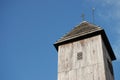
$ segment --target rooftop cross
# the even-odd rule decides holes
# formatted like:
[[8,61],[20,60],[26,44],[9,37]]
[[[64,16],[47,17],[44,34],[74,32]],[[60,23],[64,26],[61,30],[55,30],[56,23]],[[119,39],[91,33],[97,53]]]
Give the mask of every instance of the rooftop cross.
[[85,15],[83,14],[80,16],[82,17],[82,21],[84,21],[85,17]]

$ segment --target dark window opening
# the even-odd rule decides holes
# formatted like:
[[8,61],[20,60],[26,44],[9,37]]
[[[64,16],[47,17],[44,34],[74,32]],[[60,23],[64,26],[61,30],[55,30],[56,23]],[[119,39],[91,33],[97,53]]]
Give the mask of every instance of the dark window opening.
[[77,60],[81,60],[83,58],[82,54],[83,56],[82,52],[78,52],[80,53],[77,53]]

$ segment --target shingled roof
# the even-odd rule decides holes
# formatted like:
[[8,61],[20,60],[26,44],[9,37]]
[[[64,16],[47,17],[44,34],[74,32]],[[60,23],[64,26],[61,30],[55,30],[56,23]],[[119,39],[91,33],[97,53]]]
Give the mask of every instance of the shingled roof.
[[65,35],[56,42],[56,44],[59,43],[69,40],[82,36],[84,36],[84,35],[92,33],[97,31],[102,30],[101,28],[95,25],[91,24],[86,21],[83,21],[82,23],[77,26],[72,30]]
[[62,37],[57,41],[56,41],[54,45],[58,51],[58,46],[64,44],[75,41],[83,39],[94,36],[100,34],[101,35],[104,42],[109,53],[112,60],[115,60],[116,58],[111,47],[107,37],[103,29],[98,26],[97,26],[86,21],[84,21],[82,22],[69,32]]

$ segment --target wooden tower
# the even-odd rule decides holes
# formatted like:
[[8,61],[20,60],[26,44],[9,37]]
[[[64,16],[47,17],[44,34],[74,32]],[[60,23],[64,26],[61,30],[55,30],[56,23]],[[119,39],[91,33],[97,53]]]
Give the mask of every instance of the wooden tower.
[[77,26],[72,30],[66,34],[54,44],[58,52],[58,80],[114,80],[114,77],[112,65],[112,61],[116,59],[116,58],[111,47],[106,35],[103,29],[97,26],[85,21],[84,21],[79,25]]

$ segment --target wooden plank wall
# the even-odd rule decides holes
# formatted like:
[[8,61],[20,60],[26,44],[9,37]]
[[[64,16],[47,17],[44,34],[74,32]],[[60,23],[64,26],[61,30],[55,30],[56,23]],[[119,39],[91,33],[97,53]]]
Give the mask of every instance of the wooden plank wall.
[[[58,51],[58,80],[106,80],[105,75],[104,61],[103,57],[102,44],[101,35],[97,35],[99,36],[96,36],[82,40],[74,42],[68,43],[69,44],[60,45]],[[81,60],[77,60],[77,53],[78,53],[81,52],[83,53],[83,58]]]
[[[105,44],[104,44],[104,41],[102,41],[102,46],[103,46],[103,54],[104,54],[104,67],[105,67],[105,73],[106,73],[106,80],[114,80],[114,75],[112,75],[109,68],[108,61],[112,64],[112,61],[107,50]],[[107,60],[109,60],[107,61]]]

